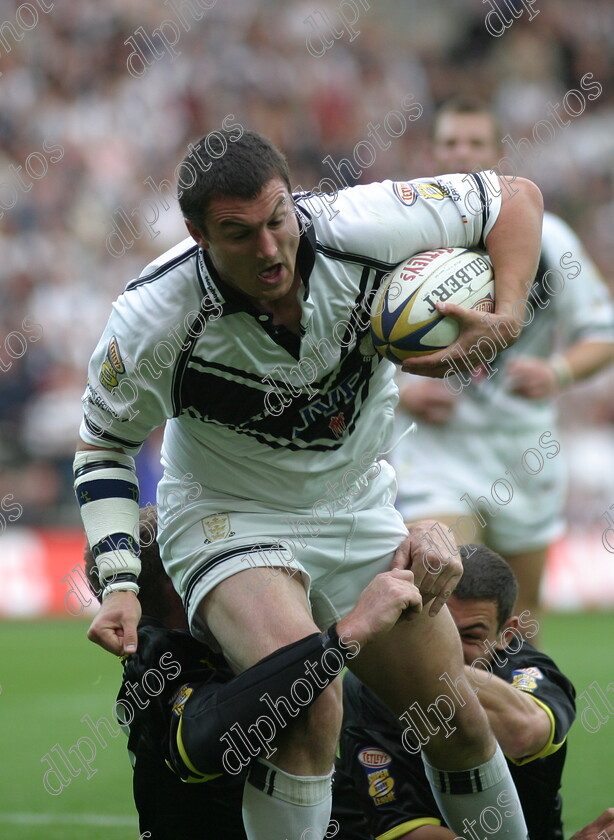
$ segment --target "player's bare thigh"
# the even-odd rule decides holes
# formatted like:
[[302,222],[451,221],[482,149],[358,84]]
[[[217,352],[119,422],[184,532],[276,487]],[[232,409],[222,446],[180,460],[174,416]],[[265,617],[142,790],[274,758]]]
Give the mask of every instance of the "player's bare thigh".
[[319,630],[313,620],[304,587],[300,575],[291,576],[282,569],[263,586],[261,570],[246,569],[223,580],[202,600],[197,609],[198,616],[206,623],[220,645],[229,664],[237,671],[242,671],[280,647],[293,642]]
[[[248,569],[225,579],[207,594],[197,609],[200,619],[204,620],[220,645],[229,664],[237,671],[242,671],[279,648],[319,631],[312,618],[305,591],[299,576],[292,576],[282,569],[263,587],[260,570]],[[297,775],[320,775],[330,772],[341,723],[341,680],[335,680],[317,699],[307,713],[296,720],[288,720],[286,728],[273,740],[276,751],[271,760],[280,768]]]
[[463,658],[459,634],[446,606],[436,617],[430,617],[426,610],[407,619],[401,618],[390,632],[370,643],[347,665],[399,716],[405,712],[416,702],[437,729],[437,716],[427,708],[441,695],[449,696],[453,708],[446,707],[446,716],[453,711],[451,725],[456,731],[447,738],[441,726],[438,734],[432,736],[425,750],[432,762],[443,769],[465,768],[473,760],[477,765],[490,757],[496,745],[488,726],[486,716],[466,681],[459,682],[457,689],[465,703],[460,702],[446,680],[441,679],[445,673],[453,683],[463,676]]

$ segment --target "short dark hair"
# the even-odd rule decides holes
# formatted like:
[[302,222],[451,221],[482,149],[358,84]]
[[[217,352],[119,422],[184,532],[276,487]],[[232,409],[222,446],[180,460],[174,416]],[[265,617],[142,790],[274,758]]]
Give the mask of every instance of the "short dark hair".
[[498,630],[512,615],[518,592],[518,584],[515,576],[509,564],[498,554],[482,544],[469,544],[459,547],[464,570],[463,575],[453,594],[461,600],[475,599],[493,601],[497,606],[497,612]]
[[460,95],[444,101],[438,108],[433,121],[432,130],[432,138],[435,137],[438,122],[443,115],[484,115],[490,118],[493,124],[493,132],[496,139],[500,141],[501,135],[501,128],[497,117],[492,107],[484,100],[476,96],[464,95]]
[[[160,557],[158,544],[156,539],[157,527],[157,507],[149,505],[140,509],[139,514],[139,532],[141,552],[140,557],[142,570],[139,579],[139,585],[140,591],[138,597],[144,614],[164,622],[168,614],[169,607],[167,590],[168,578]],[[97,567],[90,548],[86,547],[84,554],[85,572],[86,578],[92,592],[100,603],[102,591]]]
[[226,196],[243,199],[255,199],[268,182],[276,177],[281,178],[291,193],[290,177],[286,159],[280,150],[267,138],[254,131],[243,130],[239,136],[227,136],[217,132],[205,136],[189,151],[179,166],[178,185],[178,200],[184,218],[204,233],[204,222],[210,202],[215,197]]

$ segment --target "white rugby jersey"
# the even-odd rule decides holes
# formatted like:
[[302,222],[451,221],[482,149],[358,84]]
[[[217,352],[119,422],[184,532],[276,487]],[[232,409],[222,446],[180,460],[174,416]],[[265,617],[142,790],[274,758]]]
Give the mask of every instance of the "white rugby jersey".
[[[447,425],[453,425],[455,430],[545,431],[553,429],[557,416],[556,399],[533,400],[511,392],[506,366],[514,357],[525,356],[545,359],[579,341],[597,341],[614,342],[614,307],[608,290],[601,278],[597,269],[578,238],[565,222],[551,213],[545,213],[543,222],[542,249],[537,278],[529,298],[530,307],[524,320],[534,317],[524,328],[516,343],[499,355],[490,366],[497,371],[491,378],[481,377],[462,390],[449,423],[434,427],[444,433]],[[421,423],[417,434],[407,439],[405,449],[409,452],[414,446],[420,446]]]
[[207,254],[189,238],[164,254],[131,283],[113,305],[112,314],[90,361],[88,386],[84,396],[85,417],[80,430],[82,440],[93,445],[120,446],[134,455],[153,429],[166,422],[161,462],[176,476],[188,475],[205,490],[201,498],[215,496],[217,491],[284,509],[308,510],[352,470],[362,475],[387,444],[392,431],[397,392],[394,380],[395,365],[377,355],[369,338],[369,304],[384,275],[411,254],[439,247],[482,247],[499,213],[500,197],[493,194],[494,173],[451,175],[405,182],[382,182],[341,190],[329,211],[317,197],[306,193],[295,197],[302,230],[297,258],[302,280],[300,337],[279,326],[219,278]]

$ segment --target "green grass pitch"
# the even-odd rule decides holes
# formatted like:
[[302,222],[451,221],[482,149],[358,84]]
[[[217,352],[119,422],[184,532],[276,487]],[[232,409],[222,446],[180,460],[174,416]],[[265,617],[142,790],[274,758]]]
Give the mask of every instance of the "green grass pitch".
[[[86,640],[86,622],[75,620],[0,623],[0,738],[2,765],[0,792],[0,836],[17,840],[137,840],[139,834],[131,797],[131,775],[123,733],[113,738],[101,728],[105,747],[98,743],[88,778],[84,767],[57,796],[50,793],[43,786],[43,775],[50,765],[40,760],[58,744],[66,753],[81,737],[93,734],[81,719],[86,714],[96,721],[103,717],[112,720],[112,708],[122,669],[118,661]],[[614,714],[594,733],[587,732],[578,721],[572,730],[563,789],[567,837],[614,802]],[[543,620],[543,646],[573,680],[579,695],[596,681],[603,689],[614,680],[614,655],[612,651],[613,614],[609,613],[548,615]],[[579,712],[586,706],[585,700],[578,701]]]

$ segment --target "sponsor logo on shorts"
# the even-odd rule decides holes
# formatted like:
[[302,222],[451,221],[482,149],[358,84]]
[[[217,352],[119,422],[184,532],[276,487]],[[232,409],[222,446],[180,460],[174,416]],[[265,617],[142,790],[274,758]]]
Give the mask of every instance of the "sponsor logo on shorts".
[[367,774],[369,785],[369,795],[372,797],[373,803],[376,807],[386,804],[396,799],[394,791],[395,781],[386,768],[381,770]]
[[394,791],[395,780],[390,774],[388,768],[392,761],[391,756],[382,749],[375,747],[369,747],[361,750],[356,757],[365,769],[369,786],[369,793],[376,807],[390,802],[396,799]]
[[193,688],[187,684],[181,686],[173,701],[172,710],[171,708],[172,713],[179,717],[183,715],[185,706],[185,704],[193,692]]
[[392,762],[391,756],[381,749],[376,747],[370,747],[361,750],[358,754],[357,759],[364,767],[371,768],[379,768],[387,766]]

